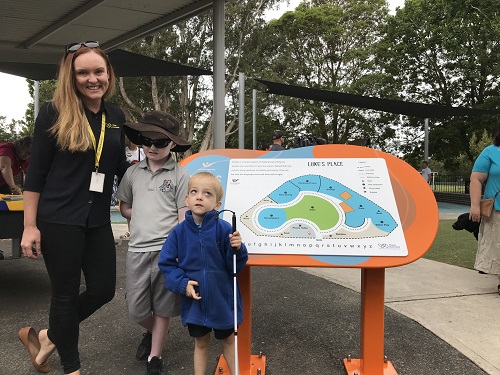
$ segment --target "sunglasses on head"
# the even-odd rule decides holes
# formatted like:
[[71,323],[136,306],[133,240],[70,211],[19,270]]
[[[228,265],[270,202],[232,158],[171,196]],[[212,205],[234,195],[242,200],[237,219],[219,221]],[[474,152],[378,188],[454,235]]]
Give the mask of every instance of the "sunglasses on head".
[[76,52],[79,48],[83,47],[94,48],[98,48],[100,45],[98,41],[85,41],[87,42],[83,42],[71,43],[67,45],[66,46],[66,53],[72,52]]
[[154,139],[154,140],[147,137],[145,137],[141,135],[141,142],[143,146],[150,147],[153,145],[157,148],[164,148],[168,146],[172,141],[171,140],[167,138],[161,139]]

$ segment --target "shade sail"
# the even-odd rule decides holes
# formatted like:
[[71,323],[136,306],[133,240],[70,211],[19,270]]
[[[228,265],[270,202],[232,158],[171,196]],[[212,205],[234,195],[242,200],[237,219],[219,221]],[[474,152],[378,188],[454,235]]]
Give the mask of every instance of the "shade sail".
[[[189,75],[193,76],[206,75],[212,75],[211,71],[158,59],[149,57],[119,49],[107,53],[117,76],[122,77],[164,76],[182,76]],[[0,62],[0,72],[11,74],[28,78],[34,80],[48,80],[56,78],[58,68],[58,64],[49,64],[22,62]]]
[[274,82],[260,79],[254,79],[263,84],[268,88],[267,93],[287,96],[310,100],[327,102],[337,104],[398,114],[414,117],[425,118],[442,118],[454,116],[469,116],[496,115],[500,114],[500,110],[486,110],[428,104],[386,99],[331,91],[284,84]]

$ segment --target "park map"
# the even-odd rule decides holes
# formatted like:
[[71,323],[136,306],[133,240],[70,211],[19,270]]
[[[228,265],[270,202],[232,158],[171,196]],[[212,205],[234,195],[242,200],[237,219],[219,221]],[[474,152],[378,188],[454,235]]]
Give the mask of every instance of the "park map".
[[232,159],[229,168],[225,207],[238,212],[239,229],[250,253],[264,254],[350,255],[363,256],[407,256],[407,249],[386,165],[383,159],[351,159]]

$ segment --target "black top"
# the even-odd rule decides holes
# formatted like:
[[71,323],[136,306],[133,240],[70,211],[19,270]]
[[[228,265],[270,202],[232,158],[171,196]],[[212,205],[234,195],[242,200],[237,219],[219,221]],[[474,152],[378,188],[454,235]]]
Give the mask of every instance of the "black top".
[[282,145],[277,144],[273,144],[270,149],[270,151],[279,151],[284,150],[286,149],[281,146]]
[[121,178],[130,164],[126,161],[124,135],[122,125],[125,121],[124,113],[118,108],[107,103],[103,103],[99,112],[95,114],[86,108],[86,115],[98,144],[100,136],[102,121],[102,110],[106,112],[106,128],[102,154],[99,165],[99,172],[105,174],[103,193],[89,192],[91,174],[95,169],[95,151],[91,149],[85,152],[76,152],[62,151],[57,145],[56,138],[48,131],[56,121],[57,113],[51,103],[47,103],[42,106],[36,119],[30,161],[25,184],[25,190],[41,193],[38,208],[38,218],[47,222],[92,227],[104,225],[110,222],[110,204],[113,182],[115,173]]

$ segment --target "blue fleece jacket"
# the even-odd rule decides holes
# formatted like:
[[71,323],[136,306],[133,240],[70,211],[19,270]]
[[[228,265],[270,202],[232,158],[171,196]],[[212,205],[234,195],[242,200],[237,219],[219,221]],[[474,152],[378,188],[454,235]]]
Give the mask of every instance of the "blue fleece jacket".
[[[229,329],[234,327],[233,260],[233,253],[228,235],[232,233],[232,226],[227,222],[218,218],[217,211],[212,211],[205,214],[202,225],[198,226],[194,221],[191,210],[185,214],[185,221],[177,225],[169,235],[162,248],[159,261],[159,267],[166,280],[166,287],[174,293],[179,293],[181,297],[181,316],[183,325],[194,324],[209,327],[215,329]],[[236,253],[236,272],[240,273],[248,259],[248,251],[243,243]],[[201,300],[196,300],[185,295],[188,280],[198,281]],[[237,284],[238,325],[243,321],[243,312],[240,291]]]

